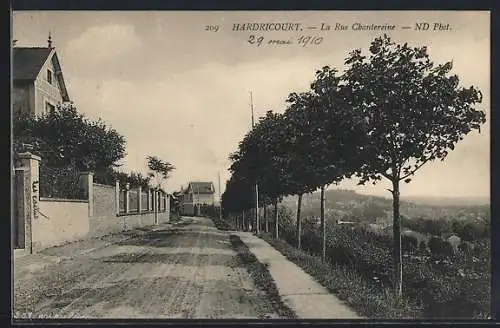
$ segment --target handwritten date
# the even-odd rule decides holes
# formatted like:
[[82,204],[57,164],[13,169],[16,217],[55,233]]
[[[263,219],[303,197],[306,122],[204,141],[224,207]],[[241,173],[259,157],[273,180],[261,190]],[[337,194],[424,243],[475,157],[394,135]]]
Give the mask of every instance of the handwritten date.
[[290,39],[286,40],[282,39],[271,39],[267,40],[264,36],[260,36],[250,35],[247,41],[249,44],[254,45],[258,47],[264,45],[287,45],[296,44],[300,46],[305,47],[309,45],[318,45],[322,43],[324,37],[306,36],[299,36],[296,40]]

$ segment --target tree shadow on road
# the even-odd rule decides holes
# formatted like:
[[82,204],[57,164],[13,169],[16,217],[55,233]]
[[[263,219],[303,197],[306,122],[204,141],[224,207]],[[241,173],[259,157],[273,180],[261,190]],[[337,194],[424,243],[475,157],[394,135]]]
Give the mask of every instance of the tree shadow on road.
[[115,245],[122,246],[144,246],[160,248],[179,246],[192,246],[197,243],[207,247],[213,248],[230,249],[228,245],[228,235],[221,235],[216,232],[204,231],[200,233],[194,231],[173,229],[169,230],[151,231],[145,234],[118,242]]
[[237,261],[236,255],[218,254],[202,254],[183,252],[184,253],[161,254],[148,253],[144,254],[120,254],[100,259],[100,261],[108,263],[158,263],[187,266],[199,267],[202,266],[220,266],[239,267],[244,265],[241,261]]

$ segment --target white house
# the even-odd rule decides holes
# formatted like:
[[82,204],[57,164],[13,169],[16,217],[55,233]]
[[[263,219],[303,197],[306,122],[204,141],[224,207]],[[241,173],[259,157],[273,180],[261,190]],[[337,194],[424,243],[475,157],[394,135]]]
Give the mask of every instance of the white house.
[[52,45],[52,41],[49,34],[48,47],[18,47],[14,46],[12,54],[13,60],[12,74],[13,78],[12,102],[14,113],[22,112],[40,115],[56,108],[59,103],[71,101],[70,100],[66,87],[58,56],[55,49]]
[[197,215],[199,212],[200,206],[205,205],[214,205],[215,201],[215,190],[214,186],[212,182],[189,182],[187,188],[182,191],[182,210],[183,214],[190,215]]

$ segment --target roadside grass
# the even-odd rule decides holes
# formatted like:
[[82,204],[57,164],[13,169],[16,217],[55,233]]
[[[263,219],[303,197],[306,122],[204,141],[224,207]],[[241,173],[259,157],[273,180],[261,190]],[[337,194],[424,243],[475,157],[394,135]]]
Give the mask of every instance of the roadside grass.
[[237,252],[238,256],[249,272],[256,285],[267,293],[274,308],[279,315],[286,318],[293,319],[297,318],[296,314],[282,301],[277,288],[272,277],[267,268],[264,264],[258,261],[254,254],[251,253],[249,249],[241,240],[237,235],[230,235],[229,238],[233,249]]
[[417,319],[422,317],[422,309],[406,300],[399,300],[397,296],[393,294],[392,290],[386,288],[382,289],[367,280],[360,275],[341,266],[326,262],[322,262],[320,257],[311,255],[301,250],[297,249],[283,240],[275,239],[268,234],[263,233],[258,236],[266,241],[277,250],[283,254],[286,258],[300,267],[324,287],[337,296],[360,315],[368,318],[377,319]]
[[179,215],[179,214],[175,212],[171,212],[170,217],[169,223],[175,223],[181,221],[182,219],[181,215]]
[[229,222],[225,220],[222,220],[218,217],[209,217],[213,222],[216,228],[223,231],[232,231],[236,230],[232,222]]

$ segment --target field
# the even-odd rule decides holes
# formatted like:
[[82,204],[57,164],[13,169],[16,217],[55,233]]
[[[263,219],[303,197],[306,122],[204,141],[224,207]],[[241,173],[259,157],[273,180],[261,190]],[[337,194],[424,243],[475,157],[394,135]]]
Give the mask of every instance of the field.
[[[412,312],[416,308],[420,309],[417,316],[428,318],[485,318],[489,316],[490,308],[490,285],[491,275],[490,262],[491,254],[489,205],[457,205],[448,203],[443,206],[435,205],[417,204],[404,201],[401,205],[403,232],[403,286],[406,303],[412,304]],[[391,288],[393,280],[391,276],[392,269],[391,248],[392,250],[391,200],[378,197],[365,196],[350,191],[334,190],[327,193],[326,209],[327,229],[327,258],[330,263],[342,267],[356,276],[361,277],[373,293],[387,293]],[[318,223],[319,209],[319,195],[313,194],[304,196],[303,209],[302,250],[318,259],[321,251],[321,236]],[[290,245],[297,246],[295,227],[296,197],[284,199],[280,209],[280,238]],[[394,317],[389,312],[387,317]],[[314,276],[315,272],[308,272]]]

